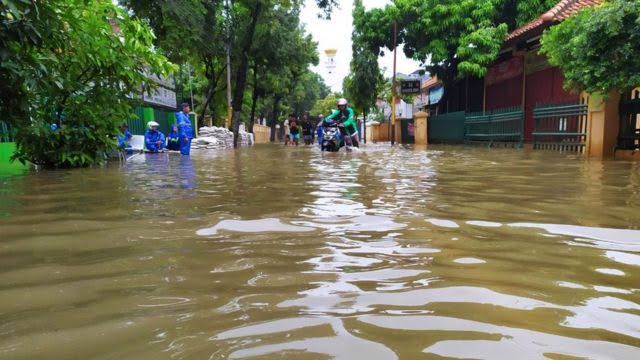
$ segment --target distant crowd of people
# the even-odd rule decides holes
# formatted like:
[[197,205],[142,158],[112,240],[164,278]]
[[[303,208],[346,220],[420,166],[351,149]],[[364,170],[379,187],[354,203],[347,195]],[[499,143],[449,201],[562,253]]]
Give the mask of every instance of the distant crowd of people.
[[301,135],[305,145],[313,145],[316,135],[320,144],[322,141],[322,127],[336,124],[339,128],[347,143],[351,146],[358,147],[360,135],[358,129],[358,123],[355,118],[355,114],[353,109],[349,107],[346,99],[342,98],[337,101],[337,109],[325,118],[320,114],[316,123],[311,119],[309,111],[305,111],[300,119],[292,112],[283,124],[284,130],[284,145],[298,146]]
[[301,136],[305,145],[309,145],[313,144],[316,125],[311,119],[308,111],[306,111],[300,119],[293,113],[289,115],[288,119],[285,120],[283,125],[284,129],[285,142],[285,146],[290,145],[299,146]]

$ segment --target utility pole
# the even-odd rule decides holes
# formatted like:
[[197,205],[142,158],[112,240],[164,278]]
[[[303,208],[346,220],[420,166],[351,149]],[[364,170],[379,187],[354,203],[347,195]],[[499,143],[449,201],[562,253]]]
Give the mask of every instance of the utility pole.
[[228,106],[227,117],[225,120],[225,128],[229,128],[231,122],[232,114],[232,102],[231,79],[231,26],[230,22],[231,22],[229,7],[229,0],[225,0],[226,23],[226,54],[227,88],[227,102]]
[[394,49],[393,58],[393,66],[392,89],[392,104],[391,109],[392,107],[391,122],[391,145],[393,146],[395,142],[395,133],[396,111],[396,64],[397,42],[397,23],[398,22],[394,21],[393,36],[393,45]]

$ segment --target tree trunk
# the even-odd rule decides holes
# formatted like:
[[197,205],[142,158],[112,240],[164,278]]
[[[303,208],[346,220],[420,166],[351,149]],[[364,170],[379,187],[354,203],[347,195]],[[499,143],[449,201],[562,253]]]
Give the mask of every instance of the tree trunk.
[[363,111],[363,143],[366,144],[366,124],[367,112],[365,108]]
[[252,102],[248,132],[253,133],[254,120],[257,102],[259,97],[258,93],[257,74],[257,65],[254,65],[253,72],[253,81]]
[[262,5],[259,1],[251,13],[251,21],[244,38],[240,56],[240,63],[236,72],[236,85],[234,91],[232,105],[232,126],[234,137],[234,148],[238,147],[239,128],[240,116],[246,87],[248,67],[248,53],[252,45],[258,19],[261,13]]
[[273,108],[271,116],[270,126],[271,128],[270,141],[272,142],[276,141],[275,136],[277,120],[279,113],[279,104],[281,100],[281,97],[277,96],[274,100]]
[[218,72],[216,72],[212,65],[207,65],[207,69],[205,70],[209,83],[208,88],[207,95],[203,104],[202,109],[200,116],[203,120],[205,116],[210,103],[213,98],[218,91],[218,84],[224,72],[222,69]]

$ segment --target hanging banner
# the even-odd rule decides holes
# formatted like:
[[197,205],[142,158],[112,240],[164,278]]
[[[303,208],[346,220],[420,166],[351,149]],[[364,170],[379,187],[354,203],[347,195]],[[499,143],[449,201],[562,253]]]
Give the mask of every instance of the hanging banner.
[[439,103],[442,98],[444,94],[444,89],[443,85],[440,84],[433,87],[429,89],[429,93],[428,97],[429,105],[433,105]]
[[487,86],[507,80],[518,76],[522,74],[523,70],[523,61],[522,57],[514,57],[507,60],[501,62],[493,66],[489,69],[485,78],[485,85]]

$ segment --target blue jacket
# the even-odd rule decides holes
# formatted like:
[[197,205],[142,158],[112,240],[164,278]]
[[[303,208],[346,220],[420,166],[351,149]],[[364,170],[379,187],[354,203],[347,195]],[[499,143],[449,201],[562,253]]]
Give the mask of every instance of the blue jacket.
[[175,112],[176,124],[177,122],[180,137],[183,138],[186,136],[189,140],[193,138],[193,130],[189,116],[181,111],[177,111],[179,112]]
[[125,130],[118,138],[118,146],[122,148],[128,147],[129,145],[129,141],[131,140],[132,136],[132,134],[127,130]]
[[[159,131],[155,131],[147,130],[145,133],[145,145],[148,151],[156,152],[164,148],[165,141],[165,137],[163,133]],[[159,147],[157,144],[160,140],[161,144]]]
[[[179,140],[180,136],[179,137],[179,132],[174,132],[173,130],[168,134],[167,138],[168,142],[172,141],[176,141]],[[174,140],[175,139],[177,140]]]

